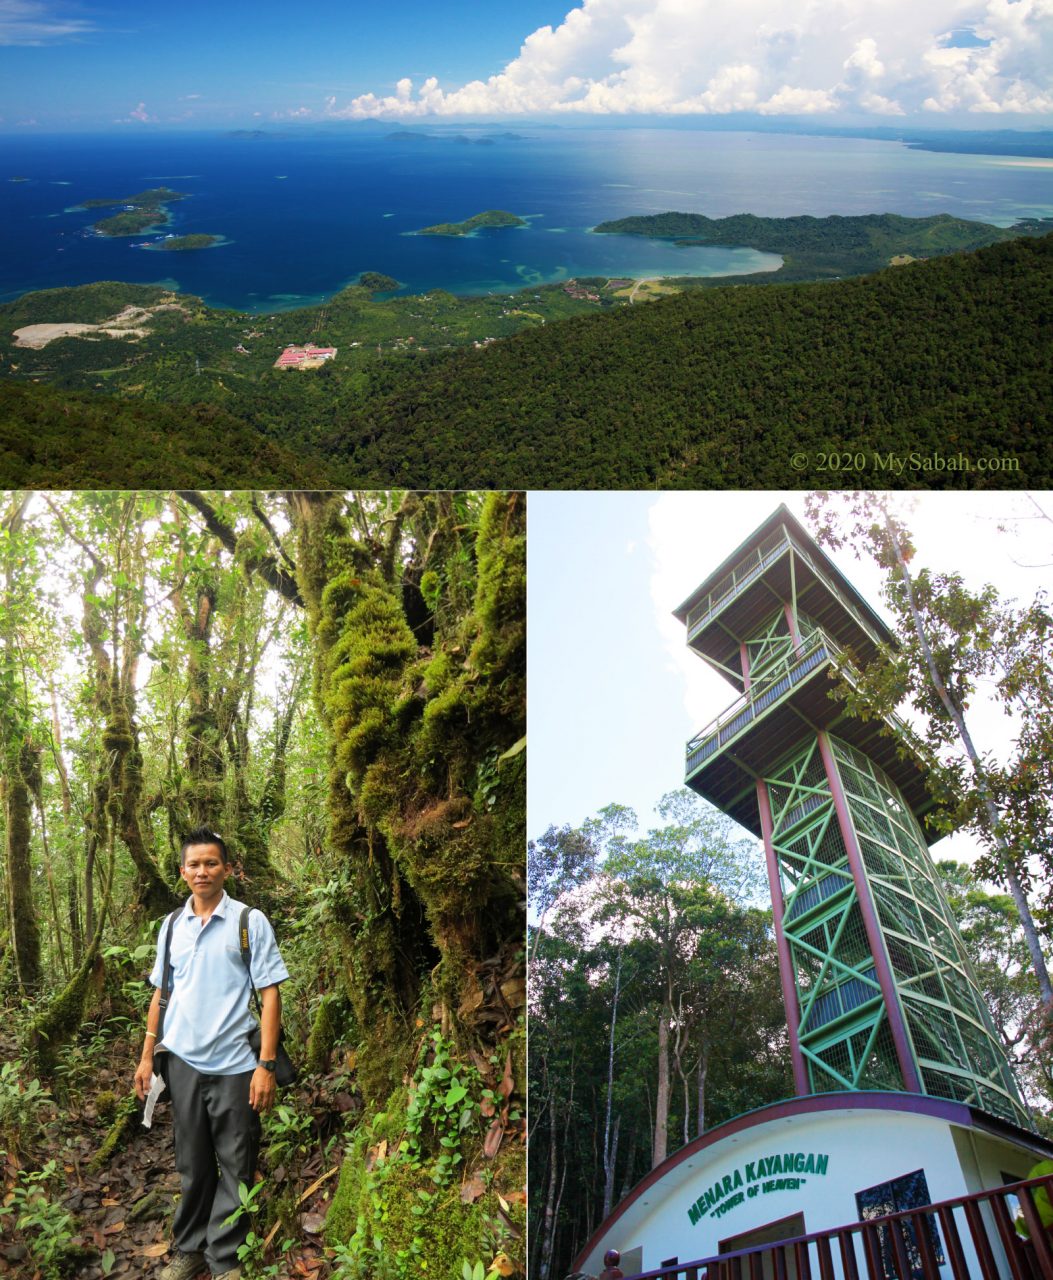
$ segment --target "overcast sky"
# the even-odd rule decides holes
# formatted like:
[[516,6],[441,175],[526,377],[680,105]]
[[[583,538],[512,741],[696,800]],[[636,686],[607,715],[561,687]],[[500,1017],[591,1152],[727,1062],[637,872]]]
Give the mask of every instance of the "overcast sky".
[[[804,521],[804,494],[746,493],[531,493],[529,500],[528,620],[529,636],[529,835],[535,838],[551,825],[578,824],[612,801],[635,807],[645,827],[658,822],[650,807],[665,792],[682,786],[685,742],[736,700],[735,689],[686,648],[684,628],[670,613],[782,500]],[[917,544],[916,565],[961,573],[972,587],[994,581],[1004,596],[1028,601],[1053,578],[1053,525],[1036,519],[1012,520],[1033,513],[1023,496],[995,493],[897,495]],[[1007,748],[1011,730],[989,691],[969,711],[969,722],[980,744]],[[871,562],[841,551],[834,558],[851,582],[880,610],[880,575]],[[972,857],[972,842],[956,835],[935,846],[937,856]],[[1047,511],[1053,514],[1053,494],[1039,495]]]
[[575,7],[561,0],[519,0],[515,5],[484,0],[400,0],[307,7],[267,0],[187,1],[161,8],[123,0],[0,0],[0,128],[201,126],[250,121],[545,116],[566,121],[647,113],[683,117],[745,112],[774,117],[969,124],[982,128],[1048,123],[1053,109],[1053,8],[1048,0],[879,0],[587,0]]

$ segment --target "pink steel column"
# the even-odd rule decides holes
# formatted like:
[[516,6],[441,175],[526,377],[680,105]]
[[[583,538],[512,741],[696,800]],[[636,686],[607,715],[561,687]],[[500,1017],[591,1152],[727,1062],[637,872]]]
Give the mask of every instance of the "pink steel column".
[[800,1012],[797,997],[792,958],[783,927],[783,899],[777,859],[773,841],[773,823],[767,787],[763,779],[757,779],[757,797],[771,897],[781,985],[787,1020],[796,1096],[806,1096],[810,1091],[807,1071],[799,1039]]
[[884,939],[865,873],[862,856],[828,735],[825,731],[820,731],[817,737],[856,889],[867,938],[870,946],[906,1090],[920,1094],[924,1092],[915,1062]]

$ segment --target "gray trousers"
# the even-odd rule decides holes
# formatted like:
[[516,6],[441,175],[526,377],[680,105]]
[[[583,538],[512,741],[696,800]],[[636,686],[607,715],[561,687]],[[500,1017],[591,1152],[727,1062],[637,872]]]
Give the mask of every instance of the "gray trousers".
[[247,1214],[228,1226],[224,1221],[239,1207],[238,1183],[252,1187],[260,1143],[260,1116],[249,1106],[249,1085],[253,1071],[227,1076],[201,1074],[174,1054],[167,1052],[164,1072],[172,1107],[176,1167],[181,1177],[182,1194],[173,1223],[174,1248],[186,1253],[202,1252],[214,1276],[238,1267],[237,1249],[243,1244],[252,1224]]

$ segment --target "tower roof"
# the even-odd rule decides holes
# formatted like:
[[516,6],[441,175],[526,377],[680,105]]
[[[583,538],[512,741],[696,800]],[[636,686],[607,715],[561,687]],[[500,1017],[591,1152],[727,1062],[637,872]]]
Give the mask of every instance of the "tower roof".
[[765,615],[791,602],[827,633],[837,644],[856,653],[864,663],[875,657],[880,644],[893,642],[893,635],[885,622],[817,543],[783,503],[672,612],[688,627],[688,644],[717,667],[740,690],[743,684],[738,661],[740,640],[755,632]]

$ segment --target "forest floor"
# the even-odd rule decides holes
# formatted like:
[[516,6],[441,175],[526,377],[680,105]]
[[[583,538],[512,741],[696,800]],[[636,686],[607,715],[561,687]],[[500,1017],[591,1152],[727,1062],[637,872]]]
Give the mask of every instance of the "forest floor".
[[[32,1158],[0,1151],[0,1202],[12,1203],[12,1189],[25,1171],[55,1162],[55,1184],[65,1184],[57,1203],[71,1219],[65,1240],[84,1260],[60,1267],[63,1275],[82,1280],[137,1280],[156,1275],[168,1260],[171,1220],[180,1185],[174,1163],[170,1109],[161,1098],[150,1129],[143,1128],[138,1112],[131,1120],[124,1144],[97,1170],[92,1163],[111,1126],[112,1116],[101,1117],[91,1099],[106,1090],[122,1096],[132,1074],[129,1070],[101,1068],[92,1077],[90,1091],[78,1102],[65,1107],[55,1102],[40,1140],[33,1144]],[[296,1231],[285,1230],[281,1245],[287,1246],[276,1269],[265,1272],[277,1280],[326,1280],[332,1270],[320,1236],[342,1156],[338,1149],[326,1153],[315,1143],[285,1167],[280,1162],[267,1170],[272,1194],[295,1208]],[[294,1100],[286,1090],[279,1097],[317,1122],[340,1124],[342,1111],[353,1109],[354,1100],[343,1092],[324,1099],[319,1088],[296,1088]],[[0,1237],[0,1279],[5,1280],[37,1280],[49,1273],[39,1269],[8,1220]],[[281,1230],[277,1221],[270,1232],[267,1223],[253,1223],[253,1230],[274,1240]],[[0,1034],[0,1058],[7,1060],[16,1048]],[[320,1115],[320,1104],[332,1110]]]

